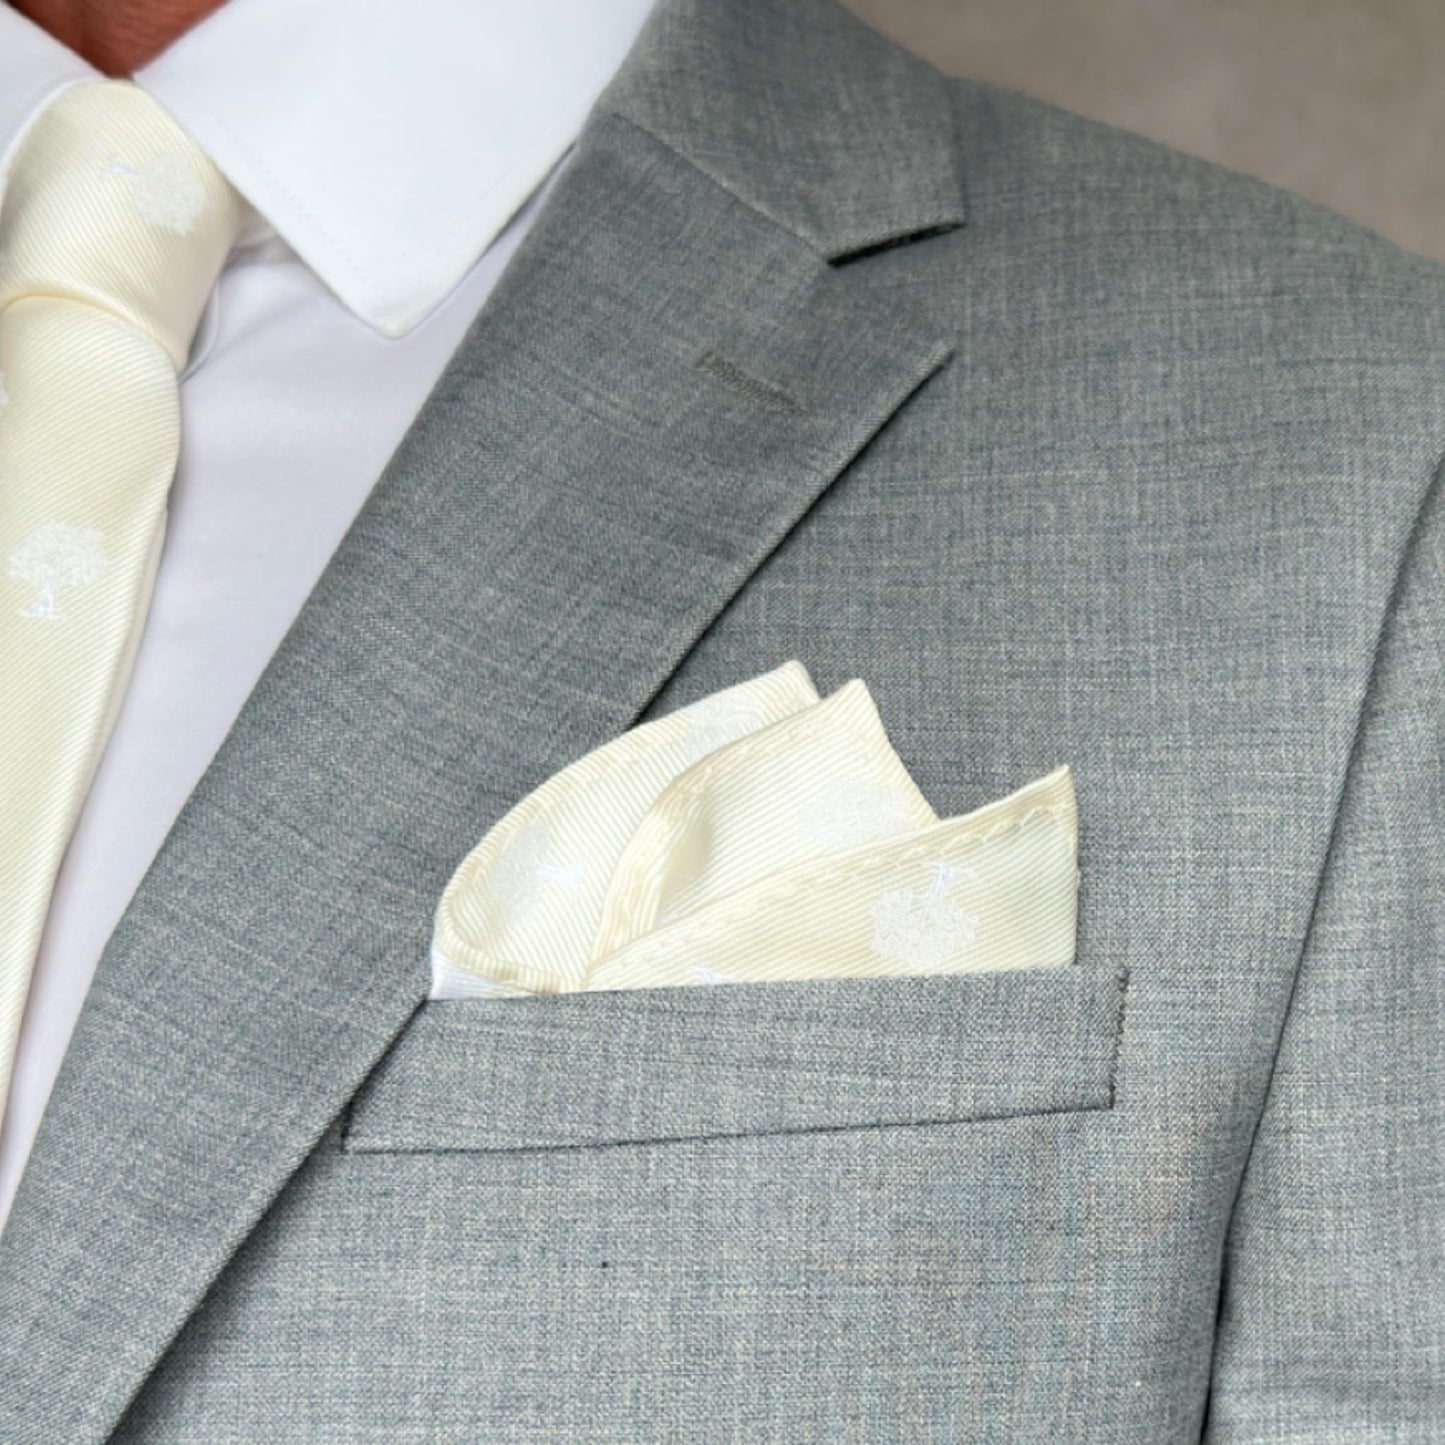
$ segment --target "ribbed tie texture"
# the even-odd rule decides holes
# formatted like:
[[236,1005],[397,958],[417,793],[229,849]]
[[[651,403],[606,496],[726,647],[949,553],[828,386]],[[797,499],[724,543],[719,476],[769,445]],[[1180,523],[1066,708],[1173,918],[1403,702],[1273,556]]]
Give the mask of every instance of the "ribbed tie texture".
[[29,126],[15,154],[0,207],[0,635],[0,1103],[8,1094],[14,1049],[55,878],[122,698],[150,600],[180,439],[177,379],[212,287],[240,226],[245,202],[157,103],[130,81],[75,84],[59,94]]

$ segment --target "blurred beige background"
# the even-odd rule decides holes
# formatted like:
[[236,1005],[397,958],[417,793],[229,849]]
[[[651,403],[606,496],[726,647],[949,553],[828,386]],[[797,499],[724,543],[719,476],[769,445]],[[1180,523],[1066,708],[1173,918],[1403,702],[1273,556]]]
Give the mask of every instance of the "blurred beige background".
[[1445,261],[1445,0],[843,0],[861,18],[951,73],[996,81],[1294,189],[1364,222],[1404,246]]

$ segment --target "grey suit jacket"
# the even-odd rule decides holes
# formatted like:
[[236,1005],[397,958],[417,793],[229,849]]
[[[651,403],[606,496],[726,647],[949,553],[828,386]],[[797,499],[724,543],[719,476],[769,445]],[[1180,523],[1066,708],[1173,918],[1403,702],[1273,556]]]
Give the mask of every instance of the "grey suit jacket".
[[[9,1442],[919,1442],[1422,1442],[1445,1437],[1445,501],[1445,272],[1300,199],[990,85],[949,82],[820,0],[665,0],[586,127],[577,154],[174,829],[103,959],[0,1250],[0,1439]],[[655,990],[509,1002],[427,1003],[427,947],[439,891],[474,841],[529,787],[621,729],[795,656],[827,687],[865,677],[902,756],[941,815],[968,810],[1068,761],[1080,805],[1080,931],[1075,965],[1036,973]]]

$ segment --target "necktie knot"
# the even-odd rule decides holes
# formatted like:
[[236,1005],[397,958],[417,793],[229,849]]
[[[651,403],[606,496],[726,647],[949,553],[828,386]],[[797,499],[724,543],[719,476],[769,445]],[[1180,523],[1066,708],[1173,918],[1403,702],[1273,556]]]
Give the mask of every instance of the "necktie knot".
[[27,296],[65,298],[93,305],[136,327],[163,348],[177,370],[183,366],[204,305],[240,225],[245,203],[202,151],[151,96],[127,80],[72,85],[47,106],[25,133],[14,157],[0,210],[0,309]]

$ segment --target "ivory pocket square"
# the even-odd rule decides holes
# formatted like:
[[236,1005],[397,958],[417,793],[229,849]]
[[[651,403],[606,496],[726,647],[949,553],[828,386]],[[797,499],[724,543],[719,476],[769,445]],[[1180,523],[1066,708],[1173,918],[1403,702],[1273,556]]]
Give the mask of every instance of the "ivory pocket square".
[[501,819],[457,869],[439,904],[433,946],[433,999],[852,975],[951,972],[1065,965],[1073,959],[1077,883],[1075,799],[1067,765],[970,814],[939,821],[891,747],[865,684],[855,679],[820,701],[802,664],[795,661],[619,736],[547,780]]

